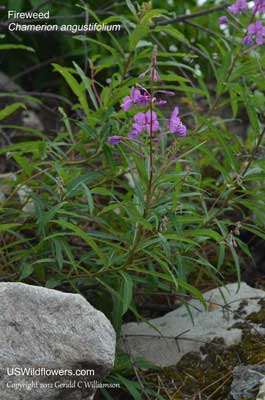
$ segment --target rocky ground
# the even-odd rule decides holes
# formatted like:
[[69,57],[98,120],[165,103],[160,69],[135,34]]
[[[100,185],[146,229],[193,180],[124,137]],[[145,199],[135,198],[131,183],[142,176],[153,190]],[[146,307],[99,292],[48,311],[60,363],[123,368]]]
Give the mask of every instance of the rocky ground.
[[[223,288],[223,293],[226,299],[224,303],[218,289],[211,290],[204,295],[208,305],[208,310],[203,309],[195,299],[189,302],[190,307],[193,318],[192,322],[185,305],[161,317],[149,321],[151,325],[131,323],[125,324],[123,328],[123,335],[134,358],[140,354],[162,368],[158,371],[151,369],[143,373],[147,382],[155,387],[159,387],[166,399],[176,400],[180,399],[189,400],[210,399],[219,400],[224,399],[239,400],[264,399],[264,385],[262,381],[265,377],[265,291],[252,288],[242,282],[240,289],[236,294],[238,284],[230,284]],[[152,325],[158,330],[153,330]]]

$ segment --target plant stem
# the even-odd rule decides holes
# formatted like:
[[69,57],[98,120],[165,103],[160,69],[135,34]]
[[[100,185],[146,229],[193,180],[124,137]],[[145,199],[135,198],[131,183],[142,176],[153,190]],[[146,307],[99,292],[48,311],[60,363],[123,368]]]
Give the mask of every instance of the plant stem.
[[176,22],[180,22],[185,21],[189,19],[198,17],[213,13],[224,9],[228,7],[229,3],[228,2],[224,3],[224,4],[210,8],[197,11],[193,13],[181,15],[174,18],[156,22],[150,27],[153,28],[157,26],[161,26],[171,24]]
[[150,95],[150,99],[149,108],[151,113],[150,122],[150,132],[149,151],[149,155],[150,171],[147,190],[146,201],[146,205],[144,215],[145,217],[147,213],[150,206],[152,195],[152,187],[154,171],[153,158],[154,160],[153,141],[153,87],[155,72],[156,56],[155,51],[157,50],[154,50],[151,63],[151,76]]
[[[150,74],[150,96],[149,109],[151,114],[150,119],[150,130],[149,153],[149,161],[150,167],[149,165],[150,170],[148,182],[147,187],[146,202],[143,216],[145,219],[151,206],[152,200],[153,185],[154,169],[154,159],[153,136],[153,88],[155,77],[155,73],[157,52],[157,48],[155,46],[153,53],[151,61]],[[125,264],[126,268],[132,264],[135,254],[135,252],[141,239],[144,232],[142,225],[137,225],[136,232],[133,246],[129,253],[128,257]]]

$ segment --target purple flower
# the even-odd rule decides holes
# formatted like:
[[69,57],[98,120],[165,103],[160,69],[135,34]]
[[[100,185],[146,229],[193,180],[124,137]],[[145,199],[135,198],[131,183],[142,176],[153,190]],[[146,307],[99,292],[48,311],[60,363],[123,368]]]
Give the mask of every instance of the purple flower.
[[141,97],[141,94],[140,90],[136,89],[133,87],[132,87],[130,92],[130,96],[133,102],[136,103],[138,102]]
[[[148,93],[145,93],[140,95],[138,103],[144,105],[148,103],[149,101],[150,103],[150,97]],[[154,99],[153,100],[154,102]]]
[[250,24],[247,29],[248,30],[248,34],[251,35],[255,36],[256,40],[256,43],[259,45],[265,43],[265,26],[264,28],[263,23],[261,20],[257,20],[256,22]]
[[179,108],[177,107],[175,107],[171,115],[169,122],[169,129],[171,133],[176,133],[180,136],[186,136],[186,130],[187,132],[186,126],[182,123],[180,118],[179,115]]
[[249,34],[256,35],[258,31],[260,31],[262,28],[262,22],[261,20],[257,20],[256,22],[250,24],[247,29]]
[[[132,87],[130,91],[130,95],[123,98],[123,103],[122,101],[121,107],[124,111],[128,111],[130,108],[132,104],[137,104],[144,105],[149,104],[152,100],[152,103],[156,103],[159,107],[160,106],[167,103],[167,101],[162,99],[158,99],[155,97],[151,97],[147,90],[139,84],[135,85],[140,88],[142,92],[138,89]],[[172,92],[166,91],[160,91],[160,92],[172,95]]]
[[138,112],[134,117],[134,121],[135,121],[132,126],[133,127],[133,131],[137,132],[137,134],[141,133],[145,128],[146,124],[146,117],[144,112]]
[[179,108],[177,107],[175,107],[171,115],[169,122],[169,129],[171,133],[175,133],[177,128],[181,122],[179,117],[178,116],[179,112]]
[[242,45],[252,45],[253,43],[253,41],[250,35],[246,35],[242,40]]
[[261,12],[261,13],[265,12],[265,0],[254,0],[254,5],[252,9],[252,13],[255,14],[257,12]]
[[145,113],[143,112],[138,112],[138,113],[134,115],[134,122],[132,125],[132,131],[128,133],[128,138],[130,138],[130,139],[139,134],[145,129],[146,124],[146,120]]
[[[148,103],[150,103],[151,97],[149,95],[145,94],[143,95],[142,95],[139,103],[144,105]],[[152,103],[156,103],[157,106],[161,106],[162,105],[167,104],[167,102],[166,100],[154,97],[152,99]]]
[[227,17],[226,16],[222,16],[220,17],[219,17],[218,21],[219,25],[223,25],[228,23],[229,22]]
[[121,109],[122,107],[124,111],[128,111],[132,103],[132,101],[130,97],[131,96],[126,96],[125,98],[124,96],[123,103],[121,105]]
[[132,131],[127,134],[129,135],[127,135],[129,139],[133,139],[134,137],[135,136],[139,134],[141,132],[137,132],[137,130],[133,129]]
[[134,117],[134,122],[132,125],[132,130],[128,135],[129,138],[133,138],[135,136],[139,134],[144,130],[146,130],[150,135],[151,129],[151,125],[152,127],[152,132],[158,131],[159,127],[159,121],[158,123],[156,112],[152,111],[152,115],[149,109],[146,113],[142,112],[138,112]]
[[[140,90],[133,87],[132,87],[130,91],[130,95],[124,97],[121,106],[124,110],[124,111],[128,111],[132,104],[136,104],[145,105],[151,101],[151,97],[145,88],[141,88],[145,91],[143,95]],[[157,98],[153,97],[151,102],[155,102]]]
[[[175,94],[176,93],[171,91],[165,90],[158,90],[157,93],[161,93],[168,96],[174,96]],[[161,106],[162,105],[167,104],[167,101],[163,99],[159,98],[157,100],[157,106]]]
[[141,94],[140,90],[136,89],[133,86],[130,91],[130,95],[129,96],[125,96],[123,100],[123,102],[120,107],[124,109],[124,111],[128,111],[132,104],[135,103],[139,103],[142,95]]
[[112,145],[116,145],[117,144],[121,141],[122,141],[123,137],[121,136],[115,135],[113,136],[112,136],[108,138],[108,142]]
[[166,90],[159,90],[156,92],[160,93],[170,96],[174,96],[175,94],[175,92]]
[[259,45],[263,45],[261,44],[265,43],[265,38],[264,40],[265,35],[265,32],[259,32],[256,36],[256,44]]
[[157,106],[161,106],[162,105],[167,104],[167,101],[162,99],[158,99],[157,104]]
[[230,12],[235,14],[239,13],[244,9],[247,7],[247,3],[246,0],[236,0],[236,2],[234,3],[229,7],[228,8]]
[[185,125],[181,122],[178,128],[176,133],[180,136],[186,136],[187,132],[187,129]]

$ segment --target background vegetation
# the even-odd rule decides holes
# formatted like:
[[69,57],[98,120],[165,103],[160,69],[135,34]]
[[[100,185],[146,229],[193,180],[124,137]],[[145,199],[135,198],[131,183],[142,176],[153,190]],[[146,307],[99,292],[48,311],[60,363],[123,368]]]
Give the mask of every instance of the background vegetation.
[[[16,280],[81,293],[95,306],[107,315],[119,336],[122,322],[154,316],[146,311],[150,298],[156,306],[166,305],[169,297],[172,307],[192,296],[202,299],[201,292],[208,288],[249,275],[250,265],[256,266],[251,244],[264,239],[264,115],[264,46],[242,47],[243,28],[249,23],[250,15],[231,16],[229,25],[219,28],[218,17],[227,13],[226,4],[216,4],[213,0],[200,5],[193,1],[162,1],[144,2],[72,1],[8,0],[0,22],[0,69],[23,89],[3,89],[0,95],[1,170],[0,181],[0,276],[2,280]],[[138,77],[149,68],[154,45],[158,50],[158,69],[161,79],[158,87],[174,92],[159,118],[169,118],[172,107],[179,106],[187,131],[187,137],[164,136],[159,143],[155,154],[152,185],[150,189],[150,148],[147,138],[144,144],[134,142],[110,146],[108,136],[119,135],[126,136],[130,129],[132,112],[125,113],[120,107],[122,99],[137,82],[149,88],[149,75]],[[55,23],[83,24],[84,20],[122,24],[122,32],[94,32],[86,35],[9,33],[7,29],[7,9],[49,11]],[[116,366],[108,381],[118,381],[131,398],[165,398],[138,372],[143,360],[133,360],[118,351]],[[42,126],[20,124],[21,113],[31,109],[42,119]],[[122,389],[119,393],[101,392],[102,398],[126,398]],[[202,13],[195,18],[186,17],[198,11]]]

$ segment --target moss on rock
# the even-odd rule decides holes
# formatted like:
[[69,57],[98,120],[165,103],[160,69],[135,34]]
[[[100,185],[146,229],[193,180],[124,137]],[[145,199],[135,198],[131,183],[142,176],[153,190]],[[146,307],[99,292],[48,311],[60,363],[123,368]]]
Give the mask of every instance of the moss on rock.
[[[201,355],[198,353],[189,353],[183,357],[177,366],[164,368],[160,370],[159,375],[160,383],[162,382],[165,389],[164,397],[173,400],[183,399],[188,400],[202,399],[221,400],[229,399],[230,387],[232,380],[232,372],[234,368],[240,364],[246,365],[251,364],[265,363],[265,340],[257,332],[253,333],[250,322],[246,322],[243,326],[240,324],[243,329],[242,343],[228,347],[225,345],[222,339],[216,339],[210,343],[204,344],[201,348]],[[256,317],[255,322],[260,323],[259,316],[264,322],[263,313]],[[148,374],[147,379],[155,379],[153,374]]]

